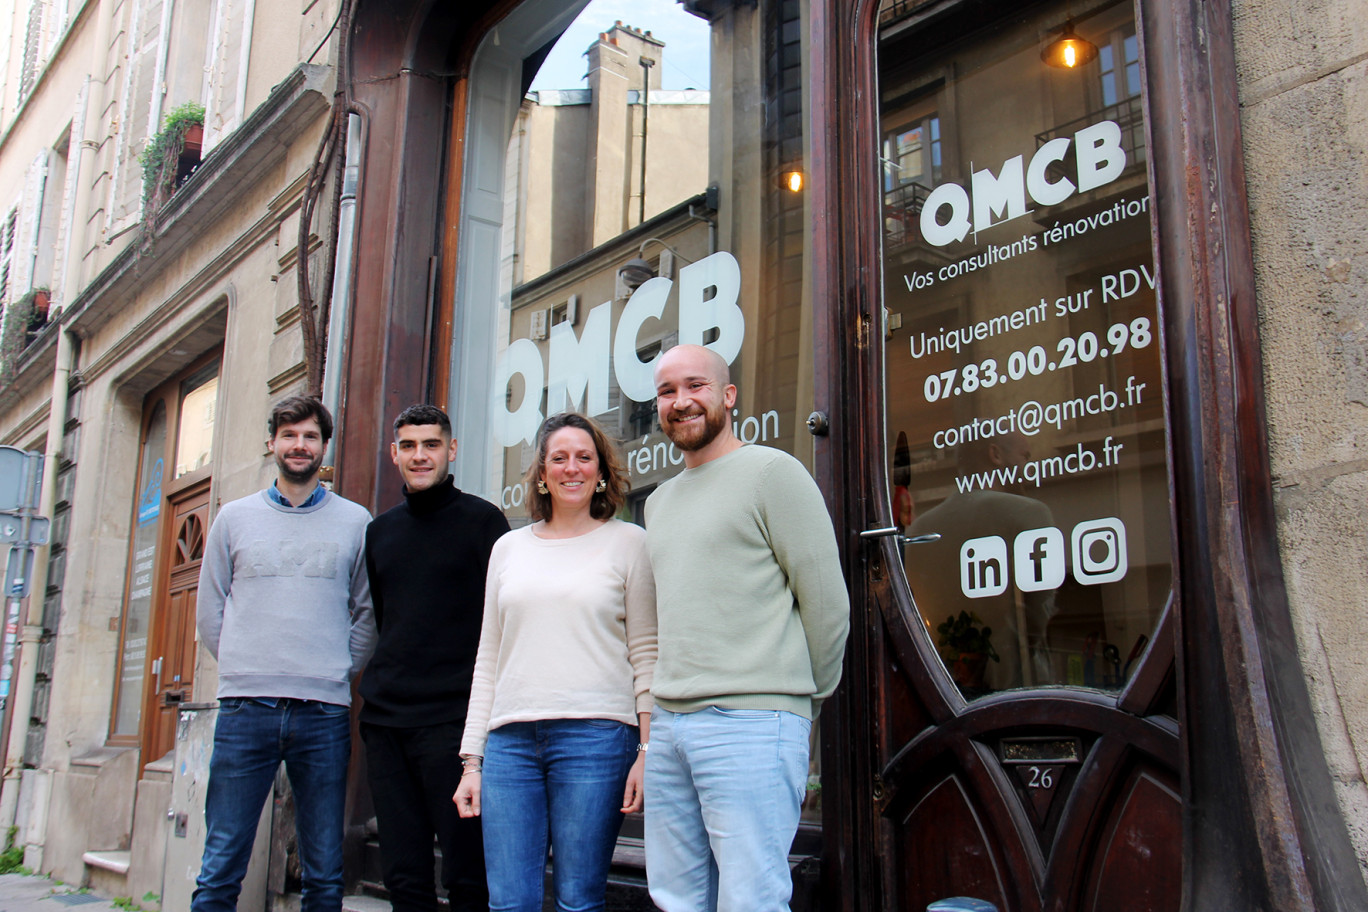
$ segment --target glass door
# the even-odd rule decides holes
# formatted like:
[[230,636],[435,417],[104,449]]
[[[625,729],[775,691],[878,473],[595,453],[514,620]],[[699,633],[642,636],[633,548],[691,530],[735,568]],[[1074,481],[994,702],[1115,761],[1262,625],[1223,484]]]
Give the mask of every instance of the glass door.
[[964,3],[932,17],[918,3],[884,2],[879,18],[878,65],[883,317],[882,390],[870,398],[884,429],[875,452],[891,518],[869,572],[873,747],[884,908],[917,909],[949,896],[977,896],[1004,910],[1062,909],[1177,908],[1181,871],[1181,808],[1172,637],[1168,613],[1173,581],[1161,321],[1151,240],[1151,205],[1134,10],[1126,3],[1044,3],[987,20]]

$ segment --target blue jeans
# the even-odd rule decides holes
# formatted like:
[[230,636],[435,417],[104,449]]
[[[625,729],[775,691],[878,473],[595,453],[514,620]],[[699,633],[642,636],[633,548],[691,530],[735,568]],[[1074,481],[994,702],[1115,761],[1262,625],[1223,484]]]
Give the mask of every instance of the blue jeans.
[[483,764],[481,804],[491,912],[542,912],[548,842],[554,854],[553,883],[557,912],[587,912],[604,909],[607,877],[623,816],[620,811],[627,774],[636,758],[637,728],[612,720],[547,720],[504,725],[489,733]]
[[347,706],[312,701],[266,698],[262,701],[233,697],[220,699],[206,798],[206,842],[191,908],[196,912],[232,912],[236,907],[263,806],[282,760],[285,764],[294,796],[302,885],[302,912],[339,912],[343,894],[343,866],[342,851],[347,770],[350,751],[350,712]]
[[650,897],[663,912],[787,912],[793,887],[787,857],[797,830],[807,782],[811,721],[789,712],[759,710],[735,710],[710,707],[693,713],[675,713],[655,708],[645,775],[645,844]]

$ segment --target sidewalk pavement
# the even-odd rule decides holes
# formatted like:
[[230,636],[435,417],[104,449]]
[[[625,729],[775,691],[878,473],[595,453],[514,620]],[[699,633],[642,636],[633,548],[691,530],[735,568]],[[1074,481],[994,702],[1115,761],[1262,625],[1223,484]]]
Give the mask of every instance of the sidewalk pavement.
[[[0,912],[64,912],[69,909],[75,912],[125,912],[110,899],[91,893],[83,893],[75,885],[58,883],[44,876],[17,874],[0,875]],[[383,900],[363,897],[345,897],[344,912],[388,912],[390,905]],[[134,897],[134,909],[141,905]]]
[[68,908],[84,912],[118,912],[118,907],[111,901],[91,893],[83,893],[74,885],[57,883],[47,877],[18,874],[0,875],[0,912],[62,912]]

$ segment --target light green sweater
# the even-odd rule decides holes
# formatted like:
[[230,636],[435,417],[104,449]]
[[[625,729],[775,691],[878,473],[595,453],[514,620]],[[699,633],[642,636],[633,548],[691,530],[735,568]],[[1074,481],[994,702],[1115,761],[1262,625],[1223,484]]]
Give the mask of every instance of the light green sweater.
[[849,623],[849,602],[831,521],[818,488],[801,463],[787,453],[764,446],[745,446],[670,479],[649,497],[646,507],[648,542],[656,581],[659,653],[651,692],[658,706],[676,712],[691,712],[707,707],[783,710],[814,719],[821,701],[832,693],[838,681]]

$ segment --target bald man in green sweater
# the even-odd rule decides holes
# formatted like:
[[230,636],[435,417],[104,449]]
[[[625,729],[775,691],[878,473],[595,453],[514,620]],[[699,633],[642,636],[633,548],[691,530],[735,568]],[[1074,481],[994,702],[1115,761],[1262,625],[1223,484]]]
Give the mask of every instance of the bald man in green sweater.
[[663,354],[654,370],[660,427],[684,454],[685,470],[653,492],[646,505],[648,541],[656,582],[660,650],[652,690],[655,704],[646,772],[646,856],[651,897],[663,912],[738,909],[759,912],[787,911],[792,887],[786,858],[798,825],[807,782],[811,723],[839,680],[849,620],[849,602],[831,521],[818,487],[801,463],[784,451],[740,443],[728,418],[737,398],[725,360],[707,348],[685,344]]

